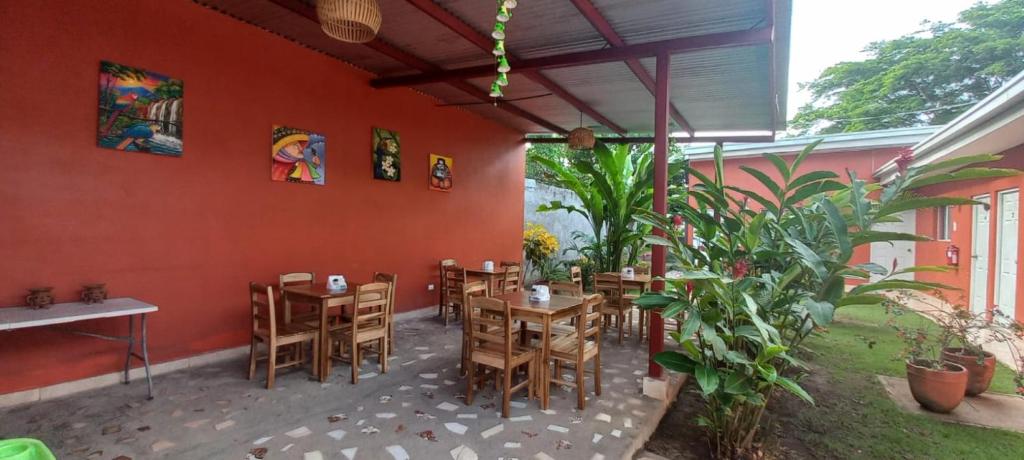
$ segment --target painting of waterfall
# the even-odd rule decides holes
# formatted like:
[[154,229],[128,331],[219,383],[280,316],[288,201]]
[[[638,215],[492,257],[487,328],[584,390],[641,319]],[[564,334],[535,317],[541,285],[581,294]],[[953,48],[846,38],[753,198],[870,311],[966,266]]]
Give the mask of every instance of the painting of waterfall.
[[170,156],[182,156],[182,146],[183,81],[141,69],[104,61],[100,67],[99,96],[99,108],[97,140],[99,146],[123,151],[144,152]]
[[324,135],[305,130],[275,125],[273,129],[271,159],[272,157],[271,180],[278,181],[304,183],[320,185],[325,185],[325,157],[326,151]]

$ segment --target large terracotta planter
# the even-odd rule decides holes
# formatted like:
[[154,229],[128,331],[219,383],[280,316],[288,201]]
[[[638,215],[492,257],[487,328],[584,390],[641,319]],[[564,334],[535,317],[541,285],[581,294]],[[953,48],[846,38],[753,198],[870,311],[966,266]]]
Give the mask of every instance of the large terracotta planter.
[[963,399],[966,391],[968,375],[966,369],[959,364],[943,362],[943,370],[936,370],[908,361],[906,365],[909,385],[913,396],[917,402],[927,410],[940,413],[948,413],[955,409]]
[[975,396],[985,392],[990,386],[996,367],[996,360],[993,354],[989,352],[984,352],[984,358],[980,364],[977,355],[965,353],[964,348],[947,348],[942,350],[942,360],[958,364],[965,368],[968,374],[968,379],[966,391],[966,396]]

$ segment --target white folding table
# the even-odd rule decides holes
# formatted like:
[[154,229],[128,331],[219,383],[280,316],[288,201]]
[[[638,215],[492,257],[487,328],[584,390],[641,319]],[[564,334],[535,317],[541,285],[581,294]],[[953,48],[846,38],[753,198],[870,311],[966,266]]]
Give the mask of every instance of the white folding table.
[[[148,354],[146,324],[146,314],[158,311],[158,307],[132,298],[105,299],[103,303],[88,304],[77,302],[55,304],[46,309],[34,309],[30,307],[18,307],[0,308],[0,332],[26,328],[48,326],[103,318],[128,317],[129,330],[127,336],[110,336],[101,334],[65,329],[60,330],[82,335],[109,340],[124,341],[128,343],[124,372],[124,383],[129,384],[129,373],[132,356],[142,361],[145,368],[149,395],[149,399],[153,399],[153,389]],[[135,352],[134,315],[140,315],[140,341],[141,355]]]

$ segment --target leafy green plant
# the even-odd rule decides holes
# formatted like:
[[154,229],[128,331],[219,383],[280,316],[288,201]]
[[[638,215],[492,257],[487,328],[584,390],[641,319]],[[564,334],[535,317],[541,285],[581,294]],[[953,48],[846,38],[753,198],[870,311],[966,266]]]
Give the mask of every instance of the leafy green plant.
[[[781,181],[774,180],[763,171],[747,167],[740,168],[763,185],[770,194],[763,195],[726,183],[721,148],[715,149],[715,173],[712,178],[688,167],[689,176],[699,181],[689,192],[672,195],[669,199],[692,228],[699,247],[689,244],[669,218],[646,210],[634,217],[667,236],[646,235],[647,243],[666,246],[674,265],[674,277],[666,280],[664,291],[644,294],[637,302],[643,308],[658,308],[662,317],[676,317],[682,324],[681,332],[672,334],[680,349],[657,354],[654,360],[671,370],[692,375],[706,404],[698,423],[706,427],[718,457],[736,458],[754,455],[755,443],[766,403],[779,388],[813,404],[813,398],[798,383],[806,368],[794,354],[809,335],[828,326],[836,308],[851,305],[879,305],[887,299],[880,292],[895,289],[928,291],[953,288],[936,283],[895,279],[891,276],[912,271],[943,271],[945,267],[885,267],[871,263],[855,264],[851,261],[855,248],[875,242],[927,239],[918,235],[875,230],[877,224],[897,221],[901,211],[944,205],[977,204],[967,198],[918,196],[914,191],[926,185],[961,180],[1012,175],[1017,171],[970,167],[999,157],[987,155],[952,160],[906,169],[885,187],[868,183],[848,171],[848,183],[840,182],[838,174],[828,171],[797,172],[816,142],[789,161],[771,153],[766,155]],[[862,282],[846,291],[846,281],[850,279]],[[871,275],[882,275],[882,279],[872,282]]]
[[[638,210],[651,209],[653,200],[653,178],[652,145],[625,144],[611,147],[598,141],[592,152],[593,158],[574,157],[562,160],[541,155],[530,155],[527,161],[543,166],[547,173],[546,182],[573,192],[582,202],[582,207],[555,201],[541,205],[537,210],[544,212],[564,211],[581,215],[590,223],[593,240],[583,240],[580,254],[594,261],[599,271],[618,271],[622,266],[635,263],[643,244],[644,224],[632,218]],[[683,165],[681,160],[672,160],[669,166],[669,178],[678,174]]]

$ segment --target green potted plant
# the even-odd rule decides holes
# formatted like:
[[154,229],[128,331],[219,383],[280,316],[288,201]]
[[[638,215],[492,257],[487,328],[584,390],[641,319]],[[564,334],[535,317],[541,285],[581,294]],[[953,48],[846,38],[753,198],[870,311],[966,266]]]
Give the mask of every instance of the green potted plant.
[[[885,302],[887,310],[894,315],[888,322],[903,343],[903,348],[899,357],[905,360],[908,384],[915,400],[927,410],[940,413],[948,413],[957,408],[964,398],[967,388],[968,374],[964,366],[943,359],[941,351],[947,349],[952,336],[948,322],[938,321],[934,324],[908,326],[895,321],[896,317],[902,316],[906,310],[905,303],[910,295],[906,293],[899,293],[894,300]],[[951,315],[945,312],[940,312],[943,318]]]

